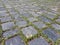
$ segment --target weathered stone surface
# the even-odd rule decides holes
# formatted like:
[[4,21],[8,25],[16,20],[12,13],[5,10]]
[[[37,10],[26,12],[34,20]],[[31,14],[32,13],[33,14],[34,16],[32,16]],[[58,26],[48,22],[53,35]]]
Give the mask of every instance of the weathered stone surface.
[[56,18],[57,15],[51,12],[47,12],[47,14],[43,15],[51,19],[52,19]]
[[38,38],[37,38],[33,40],[28,43],[30,45],[49,45],[47,41],[42,37]]
[[12,38],[5,41],[5,45],[25,45],[21,38],[18,36],[16,36]]
[[27,23],[26,21],[20,21],[16,22],[16,25],[19,27],[24,27],[28,24]]
[[26,12],[22,14],[21,15],[28,18],[28,17],[32,17],[30,16],[32,15]]
[[18,33],[18,30],[16,29],[12,29],[9,31],[5,31],[7,32],[3,33],[3,37],[7,38],[13,36]]
[[58,24],[52,24],[53,28],[54,28],[58,30],[60,30],[60,25]]
[[[20,43],[19,38],[17,39],[17,38],[14,38],[17,35],[21,36],[23,40],[27,42],[25,42],[26,44],[27,45],[27,43],[30,45],[49,45],[49,44],[47,44],[47,42],[46,41],[44,41],[45,39],[42,39],[42,38],[45,38],[45,36],[44,35],[48,36],[47,40],[49,41],[48,38],[50,38],[52,42],[50,42],[51,45],[53,45],[54,43],[53,41],[56,41],[57,39],[60,39],[60,0],[0,0],[0,25],[1,27],[0,27],[0,38],[2,41],[3,44],[0,45],[24,45],[23,43],[22,44]],[[44,37],[41,38],[42,37],[38,38],[39,36],[44,36]],[[41,33],[44,33],[44,35],[41,35]],[[51,27],[49,29],[46,28]],[[17,30],[13,30],[17,28]],[[8,38],[7,40],[5,38]],[[35,40],[38,40],[38,41],[35,41]],[[11,37],[9,37],[10,35]],[[6,41],[4,41],[5,39]],[[15,40],[17,40],[17,42]],[[6,43],[4,44],[4,42]],[[51,44],[51,43],[53,43],[53,44]],[[53,29],[50,29],[53,28]],[[17,32],[19,32],[17,33]],[[21,34],[21,33],[23,33]],[[15,34],[17,34],[15,35]],[[26,36],[24,37],[24,36]],[[4,38],[4,37],[6,37]],[[25,38],[25,37],[27,37]],[[37,38],[35,39],[35,38]],[[32,39],[30,40],[30,39]],[[33,26],[34,26],[34,27]],[[9,37],[9,38],[8,37]],[[10,38],[10,39],[9,39]],[[33,41],[34,40],[34,41]],[[29,42],[28,42],[29,41]],[[34,44],[33,44],[34,43]]]
[[46,17],[44,16],[39,16],[39,19],[44,22],[47,23],[51,23],[52,21]]
[[54,41],[56,41],[59,37],[59,36],[53,29],[47,28],[47,29],[43,31],[44,32],[42,33],[46,35]]
[[4,7],[0,7],[0,11],[5,11],[6,9]]
[[10,15],[5,12],[3,13],[4,12],[0,13],[0,17],[7,16],[8,16]]
[[46,24],[45,24],[42,22],[34,22],[32,23],[40,29],[47,27]]
[[33,17],[31,17],[27,19],[31,22],[38,21],[38,19]]
[[1,20],[1,22],[5,22],[10,21],[13,19],[10,17],[2,17]]
[[3,31],[13,28],[15,26],[14,22],[9,22],[1,24],[2,28],[2,30],[5,30]]
[[34,36],[36,34],[37,34],[36,28],[35,30],[34,27],[30,26],[29,27],[23,28],[22,31],[24,35],[28,38]]
[[56,19],[56,22],[59,23],[60,23],[60,19]]

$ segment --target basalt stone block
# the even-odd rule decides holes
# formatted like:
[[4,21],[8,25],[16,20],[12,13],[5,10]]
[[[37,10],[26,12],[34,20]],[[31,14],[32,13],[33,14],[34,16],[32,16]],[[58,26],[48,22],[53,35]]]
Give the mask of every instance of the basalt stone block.
[[43,33],[44,34],[48,36],[48,38],[53,39],[51,40],[56,41],[60,36],[55,32],[56,31],[50,28],[48,28],[44,30]]
[[1,18],[1,22],[5,22],[10,21],[13,19],[9,16],[10,17],[3,17]]
[[5,41],[5,45],[25,45],[23,41],[19,36],[15,36],[15,37],[9,39]]
[[47,27],[46,24],[45,24],[42,22],[33,22],[34,25],[38,27],[37,28],[41,29]]
[[12,8],[12,6],[8,4],[4,5],[7,7],[5,8]]
[[14,22],[9,22],[1,24],[3,32],[4,31],[10,29],[11,29],[15,26]]
[[26,27],[22,29],[22,32],[26,37],[27,38],[31,37],[37,34],[37,31],[34,27],[30,26],[28,27]]
[[27,23],[26,21],[20,21],[16,22],[16,25],[19,27],[24,27],[28,24]]
[[18,13],[13,9],[15,8],[9,8],[8,10],[10,14],[13,14],[11,15]]
[[31,22],[37,21],[39,19],[32,17],[31,17],[27,19]]
[[58,24],[52,24],[52,27],[58,30],[60,30],[60,25]]
[[39,16],[39,19],[44,22],[46,23],[50,23],[48,24],[52,23],[52,21],[46,17],[44,16]]
[[55,19],[57,15],[53,13],[49,12],[46,14],[45,15],[45,16],[53,20],[54,19]]
[[14,17],[16,21],[23,21],[25,20],[21,17],[19,16],[21,15],[17,15]]
[[26,12],[27,13],[24,13],[21,15],[28,18],[31,17],[31,14],[30,14]]
[[60,23],[60,19],[58,19],[54,20],[58,23]]
[[5,11],[6,9],[4,7],[0,7],[0,11]]
[[30,45],[49,45],[47,41],[42,37],[38,38],[37,38],[27,43]]
[[40,15],[34,12],[31,12],[32,16],[37,17]]
[[3,33],[3,37],[8,38],[12,36],[13,36],[18,33],[18,29],[12,29]]
[[5,12],[1,12],[3,13],[0,13],[0,17],[7,16],[9,16],[9,14]]

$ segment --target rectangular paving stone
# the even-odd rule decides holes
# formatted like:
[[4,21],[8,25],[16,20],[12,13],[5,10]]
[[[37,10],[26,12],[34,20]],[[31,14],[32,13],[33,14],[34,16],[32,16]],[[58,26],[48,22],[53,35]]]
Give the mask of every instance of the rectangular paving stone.
[[[15,35],[17,31],[13,30],[12,28],[16,25],[13,24],[8,23],[10,24],[6,24],[4,23],[11,22],[10,19],[12,18],[6,16],[10,16],[9,15],[10,12],[10,15],[14,20],[16,23],[15,23],[18,27],[16,28],[21,27],[23,27],[23,29],[21,30],[24,35],[28,38],[34,36],[34,35],[38,36],[36,34],[38,33],[36,29],[34,27],[30,26],[27,26],[31,23],[30,22],[33,23],[34,23],[34,25],[38,28],[43,30],[43,27],[45,29],[46,25],[44,24],[49,24],[47,23],[51,24],[51,25],[54,29],[57,29],[54,31],[52,31],[54,30],[50,28],[51,30],[46,29],[46,30],[43,31],[46,33],[43,33],[49,37],[47,38],[50,38],[55,41],[56,40],[58,39],[58,36],[60,36],[60,33],[59,35],[56,33],[55,32],[57,30],[60,30],[60,26],[56,24],[53,24],[50,23],[56,23],[54,22],[56,21],[57,24],[58,21],[59,23],[60,24],[59,20],[60,22],[60,19],[59,18],[57,20],[52,20],[54,21],[50,20],[53,19],[57,19],[54,17],[58,16],[59,17],[60,13],[59,15],[59,13],[60,11],[57,11],[60,10],[59,8],[60,8],[59,3],[60,5],[60,0],[54,0],[56,1],[51,0],[47,1],[49,0],[33,0],[35,1],[31,0],[1,0],[0,3],[0,18],[1,22],[4,22],[1,24],[5,24],[0,26],[4,27],[2,28],[3,30],[4,37],[8,37],[12,35],[13,37],[10,38],[6,40],[5,41],[4,45],[24,45],[28,45],[26,44],[24,44],[24,42],[22,42],[21,38],[18,36],[15,37],[14,35]],[[38,38],[38,37],[35,39],[34,40],[35,36],[33,39],[28,42],[29,41],[25,42],[28,43],[28,44],[29,45],[49,45],[47,41],[42,37]],[[18,16],[21,16],[26,17],[29,21],[29,24],[26,23],[25,20],[24,20]],[[38,23],[36,19],[38,19],[39,16],[39,18]],[[49,25],[47,25],[47,27],[51,26]],[[43,13],[47,12],[46,13],[46,14]],[[41,15],[45,14],[44,15],[44,16]],[[35,18],[36,16],[38,18]],[[6,11],[8,10],[9,12]],[[56,8],[57,5],[57,9]],[[6,10],[5,8],[6,6]],[[52,8],[53,6],[53,10]],[[34,18],[32,18],[33,16]],[[13,26],[11,25],[15,25]],[[3,18],[4,17],[6,18]],[[5,22],[6,21],[8,22]]]
[[10,21],[13,19],[9,16],[10,17],[3,17],[1,18],[1,22],[5,22]]
[[[21,15],[24,11],[23,9],[18,9],[22,7],[16,7],[16,8]],[[21,6],[21,5],[20,4],[20,6]]]
[[39,19],[44,22],[46,23],[50,23],[48,24],[52,23],[52,21],[46,17],[44,16],[39,16]]
[[24,11],[22,15],[21,13],[21,15],[28,18],[32,16],[32,15],[27,12],[24,13]]
[[25,45],[23,41],[20,37],[21,36],[16,36],[14,37],[9,39],[5,41],[5,45]]
[[12,6],[8,4],[4,5],[7,7],[5,8],[12,8]]
[[6,8],[5,10],[0,10],[0,14],[1,13],[7,12]]
[[0,1],[0,7],[4,7],[2,3]]
[[33,17],[31,17],[27,19],[31,22],[38,21],[38,19]]
[[25,20],[21,17],[19,16],[21,15],[17,15],[13,17],[15,18],[14,19],[17,21],[23,21]]
[[15,12],[14,8],[8,8],[8,11],[11,12]]
[[52,27],[58,30],[60,30],[60,25],[58,24],[52,24]]
[[3,33],[3,37],[8,38],[12,36],[13,36],[18,33],[18,29],[10,29],[10,30]]
[[45,14],[43,15],[53,20],[54,19],[55,19],[57,15],[53,13],[49,12],[48,12]]
[[44,34],[48,36],[48,38],[53,39],[51,40],[56,41],[59,37],[59,36],[53,29],[49,28],[48,28],[44,30],[43,33]]
[[38,17],[40,15],[34,12],[31,12],[31,13],[34,17]]
[[4,12],[0,13],[0,17],[7,16],[9,16],[9,14],[5,12],[3,13]]
[[38,27],[37,28],[41,29],[47,27],[45,23],[44,25],[44,23],[40,21],[41,22],[33,22],[34,25]]
[[22,32],[26,37],[27,38],[34,36],[36,33],[37,35],[37,32],[35,28],[31,26],[27,27],[26,27],[21,30]]
[[6,9],[4,7],[0,7],[0,11],[5,11]]
[[15,20],[17,20],[17,18],[20,18],[20,15],[16,13],[15,14],[11,14],[11,17]]
[[14,22],[9,22],[1,24],[2,28],[3,31],[13,28],[15,26]]
[[23,27],[27,26],[27,22],[25,21],[20,21],[16,22],[16,25],[19,27]]
[[28,41],[28,45],[51,45],[49,44],[48,43],[43,37],[38,37],[40,38],[37,38],[29,42]]
[[58,23],[60,23],[60,19],[58,19],[54,20]]
[[16,14],[17,13],[14,8],[9,8],[8,10],[10,14]]

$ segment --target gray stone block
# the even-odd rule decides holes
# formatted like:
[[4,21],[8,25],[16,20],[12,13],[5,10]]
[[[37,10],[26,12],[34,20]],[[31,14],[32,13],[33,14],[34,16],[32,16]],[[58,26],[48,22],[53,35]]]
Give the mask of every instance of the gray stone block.
[[30,45],[49,45],[47,41],[42,37],[38,38],[37,38],[33,40],[28,43]]
[[39,19],[44,22],[47,23],[51,23],[52,21],[46,17],[44,16],[39,16]]
[[0,17],[7,16],[9,16],[9,14],[5,12],[3,13],[4,12],[0,13]]
[[3,17],[1,18],[1,22],[5,22],[10,21],[12,20],[10,16],[8,17]]
[[36,33],[37,35],[37,30],[33,28],[35,27],[30,26],[28,27],[26,27],[22,29],[22,32],[26,37],[27,38],[34,36]]
[[58,24],[52,24],[52,27],[58,30],[60,30],[60,25]]
[[48,37],[49,38],[53,40],[54,41],[56,41],[59,37],[59,36],[53,29],[49,28],[47,28],[47,29],[43,31],[43,34],[47,35]]
[[18,33],[18,29],[12,29],[3,33],[3,37],[7,38],[13,36]]
[[41,29],[47,27],[45,23],[44,25],[44,23],[40,21],[41,22],[33,22],[34,25],[38,27],[37,28]]
[[58,23],[60,23],[60,19],[58,19],[54,20]]
[[16,22],[16,25],[19,27],[23,27],[27,26],[27,22],[25,21],[20,21]]
[[14,22],[9,22],[1,24],[2,28],[3,31],[13,28],[15,26]]
[[6,9],[4,7],[0,7],[0,11],[5,11]]
[[25,45],[21,38],[18,36],[16,36],[12,38],[5,41],[5,45]]
[[27,19],[31,22],[38,21],[38,19],[33,17],[31,17]]
[[57,18],[56,17],[57,15],[53,13],[49,12],[48,12],[44,15],[47,17],[51,19]]

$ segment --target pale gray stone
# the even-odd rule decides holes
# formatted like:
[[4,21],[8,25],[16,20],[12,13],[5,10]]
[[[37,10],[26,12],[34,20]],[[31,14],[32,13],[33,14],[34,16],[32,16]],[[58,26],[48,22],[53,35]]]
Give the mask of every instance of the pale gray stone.
[[5,12],[3,13],[4,12],[0,13],[0,17],[7,16],[9,16],[9,14]]
[[5,30],[3,31],[13,28],[15,26],[14,22],[9,22],[1,24],[2,28],[2,30]]
[[46,17],[44,16],[39,16],[39,19],[44,22],[47,23],[52,23],[52,21]]
[[27,26],[27,22],[25,21],[20,21],[16,22],[16,25],[19,27],[23,27]]
[[32,17],[31,17],[27,19],[31,22],[37,21],[39,19]]
[[23,41],[19,36],[15,36],[15,37],[9,39],[5,41],[5,45],[25,45]]
[[48,36],[48,38],[53,39],[51,40],[56,41],[60,36],[60,35],[56,33],[53,29],[49,28],[48,28],[44,30],[43,33],[44,34]]
[[30,26],[28,27],[26,27],[22,29],[23,34],[28,38],[34,36],[36,34],[37,34],[36,28],[35,30],[34,27]]
[[6,9],[4,7],[0,7],[0,11],[5,11]]
[[33,40],[28,43],[30,45],[49,45],[47,41],[42,37],[38,38],[37,38]]
[[18,29],[12,29],[8,31],[7,30],[4,34],[3,32],[3,37],[7,38],[13,36],[18,33]]
[[56,22],[59,23],[60,23],[60,19],[56,19]]
[[5,22],[10,21],[12,20],[10,16],[8,17],[3,17],[1,18],[1,22]]
[[34,22],[32,23],[40,29],[47,27],[46,24],[45,24],[42,22]]
[[58,30],[60,30],[60,25],[58,24],[52,24],[52,27]]
[[44,14],[45,16],[51,19],[57,18],[56,17],[57,15],[49,12],[46,14]]

